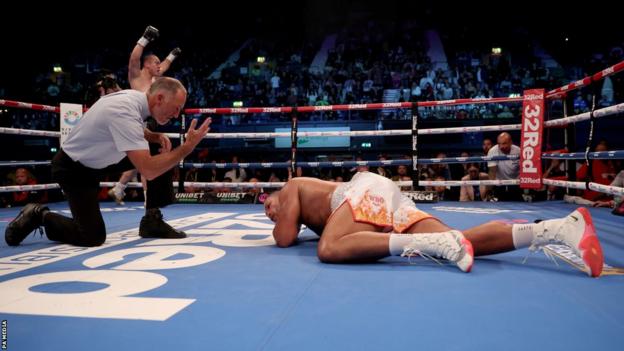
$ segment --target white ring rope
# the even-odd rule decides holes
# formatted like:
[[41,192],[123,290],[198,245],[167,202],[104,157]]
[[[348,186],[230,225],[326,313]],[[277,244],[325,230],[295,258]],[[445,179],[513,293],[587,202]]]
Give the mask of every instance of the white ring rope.
[[15,192],[28,191],[41,190],[56,189],[60,188],[59,184],[55,183],[50,183],[52,184],[42,184],[28,185],[24,185],[4,186],[0,187],[0,192]]
[[[521,124],[505,125],[422,129],[417,130],[419,135],[443,134],[507,130],[521,130]],[[305,137],[350,136],[354,137],[365,136],[380,136],[411,135],[413,130],[389,130],[385,131],[343,131],[321,132],[297,132],[298,136]],[[579,189],[589,189],[600,192],[617,195],[624,195],[624,188],[614,187],[591,182],[587,183],[545,179],[543,184]],[[185,182],[186,186],[201,188],[267,188],[284,186],[283,182],[275,183],[267,182],[259,183],[215,183]],[[474,181],[420,181],[418,185],[427,186],[493,185],[518,185],[520,180],[476,180]],[[206,139],[291,137],[290,131],[280,133],[215,133],[206,135]],[[10,134],[32,136],[39,136],[60,137],[61,132],[8,128],[0,127],[0,134]],[[591,111],[573,116],[547,121],[543,124],[547,127],[559,126],[591,119]],[[37,184],[35,185],[13,186],[0,187],[0,192],[28,191],[60,188],[58,184]],[[624,103],[622,103],[593,111],[593,116],[597,118],[624,113]],[[49,161],[10,161],[3,165],[49,164]],[[396,184],[402,186],[412,185],[412,181],[401,181]],[[171,138],[179,138],[181,134],[173,133],[166,133]],[[128,183],[128,187],[142,187],[141,183]],[[113,182],[103,182],[100,186],[115,186]],[[24,105],[20,107],[27,107],[30,105]],[[173,186],[178,186],[176,181]]]
[[[553,120],[547,121],[543,125],[547,127],[560,126],[572,123],[588,120],[591,118],[591,112],[586,112],[580,114]],[[617,115],[624,112],[624,102],[616,105],[610,106],[595,110],[593,113],[595,118],[608,117],[606,116]]]
[[[507,125],[440,128],[424,129],[419,129],[417,134],[422,135],[447,134],[477,132],[521,130],[521,124],[509,124]],[[312,132],[297,132],[298,137],[317,137],[340,136],[362,137],[363,136],[404,136],[413,134],[411,130],[407,129],[405,130],[365,131],[334,131]],[[290,138],[291,132],[266,132],[264,133],[216,133],[208,134],[203,138],[210,139],[268,138],[283,137]],[[40,136],[60,137],[60,132],[7,128],[1,127],[0,134],[10,134]],[[547,121],[543,124],[547,127],[560,126],[590,119],[592,113],[586,112],[578,115]],[[599,118],[624,113],[624,103],[599,109],[594,111],[594,117]],[[165,133],[170,138],[180,138],[180,133]]]
[[[500,186],[515,185],[519,185],[519,180],[515,179],[510,180],[484,180],[452,181],[420,181],[417,183],[421,186],[456,186],[471,185],[469,186],[478,185],[489,185]],[[411,182],[404,182],[409,184],[403,184],[405,185],[411,185]]]
[[[257,182],[251,183],[213,182],[209,183],[205,182],[185,182],[185,187],[202,188],[243,188],[248,189],[271,188],[279,188],[284,186],[286,182]],[[500,186],[515,185],[519,185],[519,180],[515,179],[513,180],[479,180],[457,181],[419,181],[419,186],[461,186],[466,185],[470,186],[481,185]],[[54,189],[60,188],[59,184],[54,183],[50,184],[44,184],[0,187],[0,192],[28,191]],[[577,182],[548,179],[543,179],[543,184],[575,189],[586,190],[586,182]],[[624,188],[616,187],[590,182],[588,186],[590,190],[613,195],[624,195]],[[141,188],[143,183],[137,182],[131,182],[126,185],[129,188]],[[413,186],[412,181],[396,181],[397,186]],[[101,182],[99,186],[106,187],[111,187],[115,185],[115,182]],[[177,187],[179,182],[172,182],[173,186]]]
[[624,196],[624,188],[617,187],[606,185],[601,184],[593,182],[589,182],[586,186],[586,182],[570,181],[547,179],[543,179],[543,183],[546,185],[551,185],[561,187],[576,189],[585,190],[587,186],[591,190],[607,194],[617,195]]
[[[296,166],[304,168],[356,167],[360,166],[379,167],[405,165],[412,165],[412,159],[395,159],[393,160],[348,161],[318,161],[308,162],[306,161],[296,162]],[[290,168],[292,163],[286,162],[238,163],[215,163],[183,162],[183,168],[211,169],[250,168]],[[419,158],[418,163],[422,165],[430,164],[478,163],[485,162],[499,162],[519,159],[519,155],[498,155],[496,156],[482,156],[460,157],[438,158]],[[542,159],[556,159],[585,160],[586,154],[578,152],[576,153],[542,153]],[[624,150],[611,150],[613,151],[595,152],[588,153],[588,159],[615,159],[624,158]],[[50,165],[52,161],[0,161],[0,166],[25,166]]]
[[50,165],[52,161],[37,161],[31,160],[29,161],[0,161],[0,166],[7,166],[11,167],[12,166],[27,166],[46,165]]
[[33,130],[25,129],[10,128],[0,127],[0,134],[11,134],[18,135],[39,136],[60,137],[61,133],[60,132],[52,131]]
[[581,160],[585,160],[586,156],[589,159],[611,159],[624,158],[624,150],[613,150],[609,151],[595,152],[590,152],[586,155],[584,152],[568,153],[542,153],[542,159],[558,159]]
[[[412,159],[397,159],[393,160],[350,161],[325,161],[305,162],[307,161],[296,162],[296,167],[309,168],[323,168],[342,167],[349,168],[361,166],[377,167],[407,165],[412,166]],[[441,164],[464,163],[500,162],[519,159],[519,155],[497,155],[495,156],[455,157],[447,158],[419,158],[418,163],[422,165],[427,164]],[[239,163],[198,163],[184,162],[183,168],[214,169],[249,168],[290,168],[292,164],[288,161],[286,162]]]
[[594,191],[615,195],[624,196],[624,188],[617,187],[590,182],[588,186],[589,186],[589,189]]

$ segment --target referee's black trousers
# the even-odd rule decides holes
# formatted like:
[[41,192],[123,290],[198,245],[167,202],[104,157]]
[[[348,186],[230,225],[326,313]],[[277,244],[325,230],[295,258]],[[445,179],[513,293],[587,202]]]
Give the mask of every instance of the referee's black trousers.
[[[52,179],[59,183],[68,201],[73,218],[69,218],[56,213],[50,212],[45,215],[44,225],[48,239],[74,245],[90,247],[102,245],[106,239],[106,230],[99,206],[98,195],[100,190],[99,182],[109,175],[114,175],[134,168],[127,156],[118,163],[102,169],[95,169],[87,167],[78,162],[74,161],[61,149],[52,160]],[[147,200],[146,205],[147,209],[163,207],[173,202],[174,196],[172,183],[173,169],[147,183]],[[150,145],[151,153],[157,152],[158,145]]]

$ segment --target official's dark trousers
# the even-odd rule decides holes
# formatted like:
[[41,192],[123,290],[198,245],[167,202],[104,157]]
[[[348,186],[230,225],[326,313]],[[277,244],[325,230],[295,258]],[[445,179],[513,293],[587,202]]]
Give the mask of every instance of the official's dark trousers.
[[[100,190],[99,182],[109,175],[114,175],[134,168],[127,156],[118,163],[102,169],[95,169],[87,167],[78,162],[74,161],[61,149],[52,160],[52,179],[59,183],[68,201],[73,218],[69,218],[56,213],[49,212],[45,215],[44,225],[48,239],[78,246],[100,246],[106,241],[106,230],[99,206],[98,195]],[[174,202],[174,195],[172,183],[173,169],[147,183],[147,198],[146,205],[147,209],[163,207]],[[160,146],[155,144],[150,144],[150,150],[152,154],[157,153]]]

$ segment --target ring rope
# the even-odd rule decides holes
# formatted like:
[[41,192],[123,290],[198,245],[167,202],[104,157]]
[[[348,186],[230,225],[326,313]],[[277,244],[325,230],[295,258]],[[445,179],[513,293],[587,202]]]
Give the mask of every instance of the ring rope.
[[52,161],[36,161],[33,160],[29,161],[0,161],[0,166],[23,166],[42,165],[50,165]]
[[[412,159],[399,159],[393,160],[351,161],[330,161],[308,162],[297,162],[296,165],[305,168],[322,168],[367,166],[376,167],[387,166],[412,165]],[[184,163],[184,168],[212,169],[249,168],[286,168],[290,167],[291,163],[287,161],[285,162],[240,163]],[[419,159],[419,163],[424,164],[439,164],[462,163],[491,162],[496,162],[520,159],[518,155],[500,155],[498,156],[453,157],[449,158],[437,158]]]
[[[480,132],[517,130],[521,130],[521,124],[510,124],[506,125],[479,126],[421,129],[417,130],[419,135],[429,135]],[[312,132],[298,132],[298,137],[312,137],[345,136],[357,137],[370,136],[405,136],[413,134],[410,129],[400,130],[372,131],[334,131]],[[291,132],[264,132],[262,133],[209,133],[203,138],[208,139],[272,138],[281,137],[288,138],[291,136]],[[60,132],[22,129],[0,127],[0,134],[9,134],[39,136],[60,137]],[[591,113],[587,112],[572,116],[548,121],[543,124],[547,127],[563,126],[568,124],[591,119]],[[599,118],[624,113],[624,103],[623,103],[595,110],[594,117]],[[174,139],[180,138],[180,133],[165,133],[169,138]]]
[[[542,159],[562,159],[581,160],[585,159],[585,152],[577,152],[575,153],[542,153]],[[611,150],[613,151],[594,152],[590,152],[588,155],[589,159],[609,159],[624,158],[624,150]]]
[[[254,189],[261,188],[278,188],[284,186],[286,182],[262,182],[248,183],[214,182],[209,183],[205,182],[185,182],[185,186],[197,188],[250,188]],[[492,185],[496,186],[515,185],[519,185],[519,180],[515,179],[513,180],[479,180],[457,181],[420,181],[419,184],[423,186],[458,186],[467,185],[471,186],[478,185]],[[61,188],[57,183],[51,184],[43,184],[16,186],[6,186],[0,187],[0,192],[7,192],[56,189]],[[550,179],[544,178],[543,183],[547,185],[584,190],[586,186],[585,182],[576,182]],[[589,188],[595,191],[615,195],[624,195],[624,188],[611,186],[590,182]],[[142,183],[138,182],[131,182],[127,184],[127,188],[138,188],[142,187]],[[398,186],[412,186],[412,181],[399,181],[395,182]],[[106,187],[111,187],[115,185],[115,182],[101,182],[99,186]],[[173,182],[173,186],[178,186],[179,182]]]
[[[519,102],[523,101],[523,97],[515,98],[472,98],[448,100],[429,101],[414,103],[410,102],[388,103],[356,104],[340,105],[318,106],[305,106],[297,107],[297,112],[335,111],[354,110],[370,110],[394,108],[411,108],[415,105],[418,107],[427,107],[492,103],[515,102]],[[546,99],[561,98],[568,92],[588,85],[592,83],[624,70],[624,60],[614,65],[606,68],[592,75],[547,92],[545,96]],[[293,112],[293,107],[250,107],[248,108],[188,108],[183,111],[188,114],[229,114],[252,113],[289,113]],[[0,99],[0,106],[4,106],[54,112],[60,113],[60,107],[39,104]]]
[[592,75],[576,81],[565,85],[547,92],[546,97],[547,99],[560,98],[564,97],[567,92],[583,87],[587,86],[593,82],[596,82],[603,79],[608,76],[612,75],[621,71],[624,70],[624,60],[614,65],[604,69]]
[[[412,160],[406,159],[400,159],[396,160],[349,161],[296,162],[298,167],[306,168],[356,167],[360,166],[379,167],[388,166],[411,165]],[[439,158],[422,158],[418,160],[422,164],[455,164],[489,162],[499,162],[519,159],[519,155],[500,155],[496,156],[481,156],[461,157]],[[287,168],[291,166],[291,162],[232,163],[202,163],[184,162],[183,168],[210,169],[253,168]],[[576,152],[578,153],[542,153],[542,159],[558,159],[581,160],[585,158],[584,153]],[[612,150],[614,151],[593,152],[589,154],[589,159],[617,159],[624,158],[624,150]],[[52,161],[0,161],[0,166],[23,166],[50,165]]]

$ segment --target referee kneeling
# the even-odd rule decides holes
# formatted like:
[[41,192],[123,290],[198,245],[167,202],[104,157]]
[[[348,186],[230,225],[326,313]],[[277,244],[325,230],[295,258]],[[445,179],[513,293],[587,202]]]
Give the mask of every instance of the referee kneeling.
[[[162,77],[155,80],[146,93],[133,90],[125,90],[102,97],[88,110],[73,129],[52,161],[52,179],[59,183],[67,198],[74,219],[50,212],[47,207],[37,204],[27,204],[7,227],[5,233],[6,242],[11,246],[19,245],[28,234],[43,224],[47,237],[51,240],[79,246],[100,246],[106,241],[106,230],[98,202],[99,182],[103,177],[135,168],[148,180],[146,214],[141,221],[140,230],[141,237],[180,238],[187,236],[182,232],[176,230],[164,222],[158,209],[173,202],[173,189],[170,169],[191,152],[209,130],[210,118],[196,129],[196,120],[192,120],[184,143],[172,150],[170,141],[165,134],[147,131],[142,124],[151,115],[161,126],[179,116],[186,101],[187,91],[177,79]],[[148,143],[161,144],[161,154],[151,155]]]

